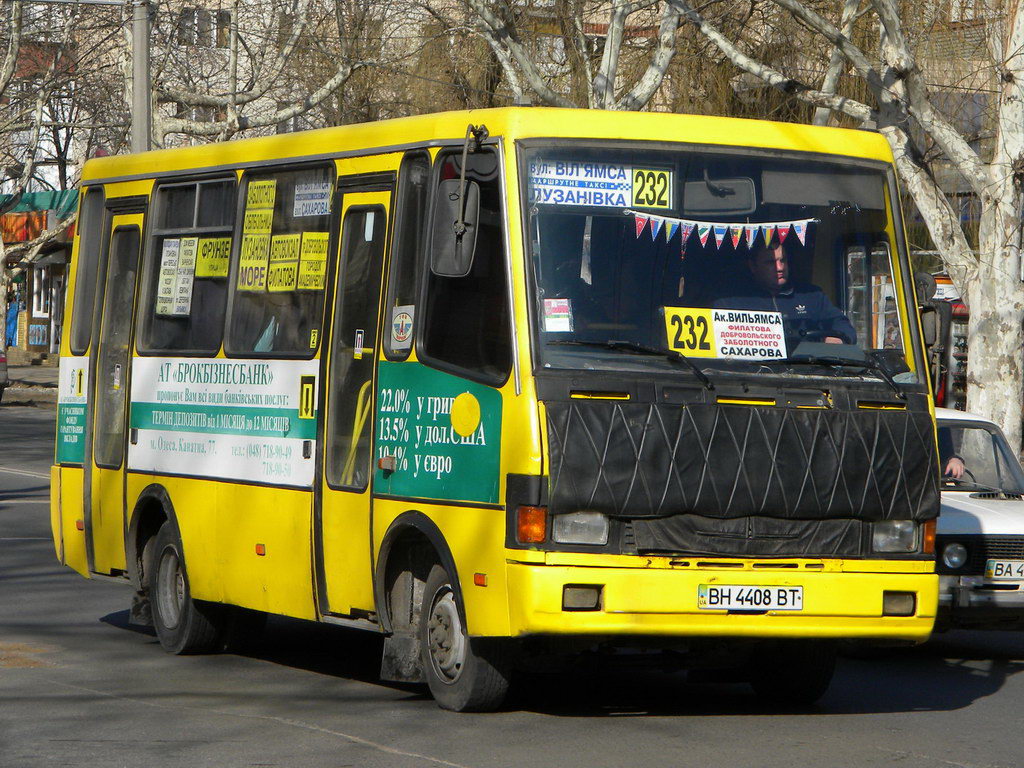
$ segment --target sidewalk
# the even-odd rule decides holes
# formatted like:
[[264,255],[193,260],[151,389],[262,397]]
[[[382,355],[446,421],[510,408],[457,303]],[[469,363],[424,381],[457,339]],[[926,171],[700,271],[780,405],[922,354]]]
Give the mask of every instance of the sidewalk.
[[9,385],[2,392],[2,406],[13,405],[31,406],[52,409],[56,406],[59,368],[52,366],[8,366]]
[[58,377],[59,369],[54,366],[8,366],[8,374],[11,388],[37,387],[54,388],[58,387]]

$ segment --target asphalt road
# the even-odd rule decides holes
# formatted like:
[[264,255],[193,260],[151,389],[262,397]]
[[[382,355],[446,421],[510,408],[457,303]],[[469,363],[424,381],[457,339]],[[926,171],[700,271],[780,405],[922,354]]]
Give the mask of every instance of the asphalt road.
[[169,657],[150,634],[126,623],[130,590],[121,584],[86,580],[57,564],[49,536],[47,470],[51,453],[54,411],[7,404],[0,406],[0,766],[211,767],[260,766],[442,766],[474,768],[533,765],[578,768],[630,766],[712,767],[895,766],[902,768],[1024,766],[1024,675],[1024,637],[1017,633],[951,633],[920,648],[893,651],[873,660],[843,659],[831,689],[816,707],[786,712],[773,711],[756,700],[745,686],[688,683],[683,675],[603,669],[532,679],[507,711],[485,715],[459,715],[438,710],[420,687],[377,683],[380,643],[374,636],[289,620],[272,620],[264,641],[247,655]]

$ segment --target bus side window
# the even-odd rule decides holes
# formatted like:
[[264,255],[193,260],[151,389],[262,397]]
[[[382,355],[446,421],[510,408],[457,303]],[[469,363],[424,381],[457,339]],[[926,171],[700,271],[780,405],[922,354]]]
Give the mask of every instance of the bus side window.
[[322,325],[334,183],[333,164],[246,175],[242,195],[242,223],[237,260],[233,268],[226,350],[232,356],[298,357],[311,358],[319,347]]
[[76,258],[77,263],[76,270],[73,313],[70,342],[71,352],[75,355],[82,355],[88,350],[91,340],[100,256],[103,250],[103,229],[105,194],[102,186],[87,189],[82,203],[78,228],[79,248]]
[[[428,271],[422,302],[423,309],[417,348],[421,360],[436,367],[490,385],[499,386],[507,379],[512,363],[510,312],[506,279],[505,249],[501,202],[500,169],[497,154],[489,149],[468,155],[465,178],[479,184],[480,204],[478,231],[474,258],[469,274],[460,278],[443,277]],[[461,171],[461,151],[440,155],[438,181],[459,178]]]
[[426,234],[426,224],[428,219],[430,158],[426,151],[414,151],[407,154],[400,167],[395,229],[389,269],[388,292],[384,316],[386,332],[384,336],[384,350],[388,360],[405,360],[410,353],[415,325],[415,307],[417,282]]
[[153,232],[150,238],[144,283],[145,297],[140,305],[149,309],[142,315],[139,348],[147,352],[171,352],[214,355],[221,346],[227,293],[228,269],[236,207],[236,181],[232,178],[161,185],[156,191]]
[[377,312],[386,225],[385,212],[381,206],[348,209],[344,223],[340,262],[339,290],[336,294],[329,377],[331,391],[328,408],[329,414],[325,432],[327,441],[325,471],[328,482],[334,487],[362,490],[368,483],[371,452],[374,350],[376,343]]

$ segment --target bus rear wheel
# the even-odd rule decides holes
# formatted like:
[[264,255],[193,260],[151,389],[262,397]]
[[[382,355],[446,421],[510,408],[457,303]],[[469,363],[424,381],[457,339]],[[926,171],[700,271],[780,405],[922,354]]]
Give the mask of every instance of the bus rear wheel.
[[496,710],[502,704],[508,691],[509,669],[507,650],[502,641],[468,637],[461,619],[450,577],[442,566],[434,565],[425,584],[419,627],[422,666],[429,688],[438,705],[445,709],[462,712],[479,712]]
[[204,653],[219,650],[222,643],[225,613],[222,606],[192,599],[179,536],[170,523],[164,523],[159,530],[150,551],[149,574],[149,587],[153,621],[159,641],[166,651],[176,654]]

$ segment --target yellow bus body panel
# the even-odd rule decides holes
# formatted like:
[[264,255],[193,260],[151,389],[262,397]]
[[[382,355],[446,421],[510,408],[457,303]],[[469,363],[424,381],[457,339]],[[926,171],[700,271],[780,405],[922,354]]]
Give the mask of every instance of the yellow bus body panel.
[[82,467],[58,466],[60,480],[58,489],[60,496],[60,529],[63,558],[62,563],[85,576],[89,575],[85,534],[84,530],[78,530],[77,522],[84,517],[82,505],[84,489],[84,473]]
[[[313,605],[310,552],[311,494],[307,491],[219,482],[194,478],[158,477],[128,473],[129,498],[133,507],[141,491],[151,483],[158,482],[170,497],[181,538],[192,595],[197,599],[234,604],[248,608],[305,619],[317,618]],[[257,553],[257,544],[263,545],[264,556]]]
[[[471,509],[427,502],[416,504],[406,501],[379,499],[375,501],[374,524],[374,551],[378,552],[384,535],[393,520],[406,511],[415,510],[424,514],[437,526],[450,549],[458,571],[458,579],[463,596],[469,634],[481,636],[508,636],[510,632],[504,546],[505,512],[498,509]],[[486,586],[475,586],[474,577],[478,572],[486,577]]]
[[[922,642],[930,635],[934,622],[939,578],[929,573],[798,571],[784,574],[726,568],[691,569],[560,566],[543,566],[509,563],[508,576],[512,635],[549,634],[596,635],[638,635],[869,638]],[[700,584],[714,584],[804,587],[803,611],[774,611],[766,614],[737,614],[699,609],[696,602]],[[568,584],[601,585],[602,604],[597,611],[563,611],[562,602],[563,587]],[[882,617],[882,593],[889,590],[915,592],[917,597],[917,615],[910,617]]]
[[64,564],[61,507],[61,467],[57,465],[50,465],[50,525],[57,561]]

